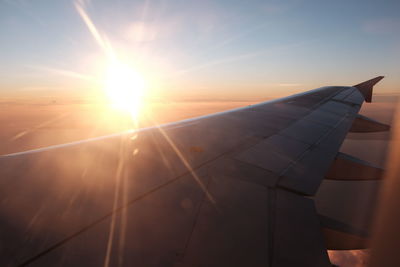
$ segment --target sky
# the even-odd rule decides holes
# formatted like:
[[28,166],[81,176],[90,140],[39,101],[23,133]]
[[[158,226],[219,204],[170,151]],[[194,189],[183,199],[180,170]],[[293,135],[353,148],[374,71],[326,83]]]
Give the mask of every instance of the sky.
[[149,97],[173,96],[183,98],[260,98],[307,90],[326,85],[352,85],[379,75],[387,76],[380,84],[380,92],[400,92],[400,78],[398,64],[400,60],[400,1],[394,0],[378,1],[313,1],[301,0],[273,1],[205,0],[201,1],[179,0],[110,1],[98,0],[87,1],[57,0],[0,0],[0,97],[12,94],[29,95],[91,95],[102,86],[103,77],[109,63],[104,49],[99,42],[99,38],[111,46],[117,57],[130,64],[145,79]]
[[[149,99],[198,100],[225,100],[233,103],[208,103],[201,107],[185,103],[173,106],[169,110],[160,108],[157,113],[172,120],[194,116],[243,105],[232,100],[257,101],[329,85],[352,85],[380,75],[387,76],[376,88],[377,93],[400,93],[400,0],[338,0],[334,1],[308,0],[275,0],[271,1],[239,0],[113,0],[0,0],[0,103],[8,101],[10,97],[92,98],[103,94],[110,62],[110,52],[120,60],[126,63],[142,76],[146,84],[146,95]],[[121,122],[88,107],[71,105],[16,106],[0,105],[0,120],[4,126],[0,134],[2,143],[1,153],[9,153],[74,141],[121,130]],[[379,116],[380,107],[369,112]],[[65,111],[74,112],[64,120]],[[109,121],[118,123],[109,126]],[[362,257],[354,257],[359,261]]]

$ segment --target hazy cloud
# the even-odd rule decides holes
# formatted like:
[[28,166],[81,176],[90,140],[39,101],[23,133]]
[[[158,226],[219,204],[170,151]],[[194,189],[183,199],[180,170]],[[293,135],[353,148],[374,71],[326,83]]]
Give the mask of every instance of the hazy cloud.
[[285,1],[284,3],[281,1],[268,1],[268,2],[263,4],[261,8],[265,13],[270,14],[276,14],[284,12],[294,7],[294,6],[299,2],[295,0],[293,1]]
[[400,19],[398,18],[382,18],[378,19],[370,20],[363,23],[363,30],[368,33],[379,34],[396,34],[396,35],[400,34]]
[[157,34],[159,30],[156,26],[149,23],[141,22],[135,22],[131,24],[125,29],[125,30],[123,34],[126,39],[131,40],[137,42],[146,42],[155,40],[157,38]]
[[281,83],[277,84],[277,86],[282,87],[292,87],[301,86],[301,84],[297,83]]

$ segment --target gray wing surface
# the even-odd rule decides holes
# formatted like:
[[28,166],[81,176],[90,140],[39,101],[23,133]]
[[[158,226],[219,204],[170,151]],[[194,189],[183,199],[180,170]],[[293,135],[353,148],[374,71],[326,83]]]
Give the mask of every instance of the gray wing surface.
[[[235,110],[98,139],[1,156],[0,161],[0,266],[250,266],[330,266],[326,242],[322,233],[322,222],[330,223],[332,219],[318,214],[313,198],[337,155],[341,145],[365,99],[370,99],[369,93],[370,86],[347,87],[339,86],[319,88],[308,92]],[[339,228],[344,224],[336,223]]]

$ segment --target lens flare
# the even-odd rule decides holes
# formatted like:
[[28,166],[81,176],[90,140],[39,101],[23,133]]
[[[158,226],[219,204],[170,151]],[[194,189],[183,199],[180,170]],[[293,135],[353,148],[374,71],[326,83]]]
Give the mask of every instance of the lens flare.
[[99,31],[86,11],[84,1],[76,1],[75,6],[78,13],[81,17],[95,40],[99,46],[103,51],[108,63],[104,77],[103,88],[109,101],[113,107],[119,110],[129,112],[134,122],[138,120],[139,111],[142,105],[143,97],[145,90],[145,82],[142,75],[131,66],[118,58],[118,54],[114,49],[106,35],[100,31]]
[[120,110],[127,111],[131,114],[133,118],[137,118],[140,109],[142,104],[145,87],[145,82],[141,75],[133,68],[128,65],[123,63],[119,61],[114,60],[108,67],[105,77],[104,85],[104,89],[113,107]]

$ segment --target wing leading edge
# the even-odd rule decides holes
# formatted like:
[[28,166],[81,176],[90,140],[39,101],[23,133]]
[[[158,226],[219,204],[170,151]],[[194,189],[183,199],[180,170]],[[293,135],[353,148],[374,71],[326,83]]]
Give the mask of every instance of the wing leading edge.
[[289,97],[217,114],[94,140],[0,157],[1,196],[0,209],[1,234],[7,245],[2,248],[0,258],[2,265],[80,264],[87,266],[109,265],[168,266],[244,266],[330,266],[326,250],[326,241],[321,231],[321,220],[311,199],[304,196],[314,196],[332,163],[364,100],[363,90],[374,82],[354,87],[336,86],[325,87]]

